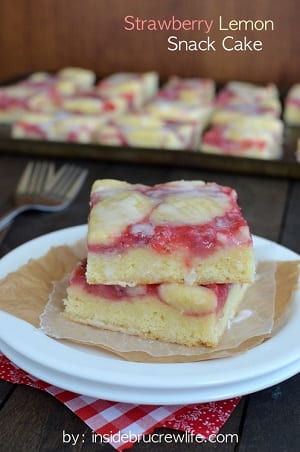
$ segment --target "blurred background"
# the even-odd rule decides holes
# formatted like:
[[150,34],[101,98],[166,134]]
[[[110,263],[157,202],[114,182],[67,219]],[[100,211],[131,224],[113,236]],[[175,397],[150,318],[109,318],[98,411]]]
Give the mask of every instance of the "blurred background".
[[[193,76],[210,77],[220,82],[236,79],[262,83],[271,81],[284,86],[298,81],[300,69],[298,57],[300,38],[300,31],[296,0],[286,0],[282,3],[271,0],[213,0],[163,0],[108,0],[0,0],[0,53],[1,57],[0,76],[2,80],[16,75],[42,70],[54,71],[67,66],[77,66],[92,69],[100,76],[120,71],[138,71],[157,70],[162,78],[175,74],[186,77]],[[176,32],[162,31],[125,31],[123,25],[126,14],[142,18],[168,18],[173,15],[182,19],[215,19],[215,24],[211,35],[213,39],[218,39],[227,32],[217,32],[217,20],[219,15],[223,16],[224,22],[233,19],[273,19],[275,26],[275,31],[239,31],[231,32],[237,40],[246,35],[250,39],[263,41],[263,50],[259,52],[227,52],[221,49],[215,52],[171,52],[167,50],[167,39],[170,34],[176,34],[179,38],[199,40],[206,36],[203,32],[193,31]]]

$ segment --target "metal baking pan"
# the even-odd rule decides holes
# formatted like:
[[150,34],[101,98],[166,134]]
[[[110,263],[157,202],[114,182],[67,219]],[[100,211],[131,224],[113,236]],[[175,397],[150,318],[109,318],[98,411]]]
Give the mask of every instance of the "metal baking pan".
[[[284,133],[282,158],[278,160],[267,160],[206,154],[199,151],[176,150],[165,150],[145,148],[108,146],[96,144],[82,144],[78,143],[15,139],[10,136],[10,126],[0,124],[0,152],[23,153],[39,156],[60,157],[74,159],[90,159],[106,161],[115,161],[179,167],[189,167],[207,170],[222,171],[233,173],[300,179],[300,163],[296,159],[297,140],[300,136],[300,127],[285,127]],[[13,83],[21,78],[7,81],[1,85]]]

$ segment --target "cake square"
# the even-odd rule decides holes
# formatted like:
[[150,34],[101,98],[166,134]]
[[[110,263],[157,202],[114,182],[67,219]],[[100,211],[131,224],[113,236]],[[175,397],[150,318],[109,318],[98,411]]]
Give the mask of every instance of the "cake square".
[[89,143],[93,141],[95,131],[107,120],[105,116],[73,115],[62,113],[53,114],[53,115],[48,114],[27,113],[21,117],[21,119],[13,124],[12,131],[12,137],[20,139],[35,139],[40,140],[63,141]]
[[227,110],[231,112],[239,113],[245,115],[269,116],[274,117],[279,117],[281,113],[281,105],[279,99],[275,99],[271,98],[261,102],[253,102],[249,101],[245,102],[246,101],[236,98],[225,104],[217,103],[217,109],[223,110]]
[[140,285],[133,287],[123,287],[116,285],[89,285],[85,279],[86,259],[77,265],[70,278],[67,290],[67,297],[64,301],[64,313],[69,320],[114,331],[118,331],[147,338],[189,346],[196,346],[202,344],[209,346],[216,346],[223,334],[229,321],[233,318],[247,288],[248,284],[218,284],[190,286],[185,284],[167,283],[148,285]]
[[111,121],[104,126],[99,128],[96,134],[96,141],[105,145],[144,147],[156,149],[188,150],[197,149],[199,142],[200,134],[199,127],[195,123],[174,122],[170,123],[154,116],[143,114],[128,114],[115,119]]
[[59,106],[61,95],[56,92],[53,87],[47,90],[38,91],[29,98],[28,103],[28,112],[39,114],[55,114],[59,112]]
[[238,283],[251,282],[254,277],[254,262],[252,240],[248,226],[237,203],[237,195],[233,189],[212,183],[205,183],[201,181],[177,181],[151,186],[132,184],[122,181],[108,179],[95,181],[91,193],[91,208],[88,225],[87,280],[89,284],[111,284],[134,286],[138,284],[152,284],[166,282],[197,284],[224,283]]
[[234,98],[232,97],[243,99],[246,101],[251,99],[251,102],[259,103],[267,99],[274,98],[278,98],[279,94],[276,85],[270,83],[265,86],[247,82],[239,81],[232,81],[227,83],[221,93],[229,97]]
[[25,82],[21,82],[16,84],[0,88],[0,123],[11,123],[19,119],[22,115],[28,111],[28,104],[30,99],[35,92],[35,88],[26,84]]
[[59,93],[63,95],[67,95],[82,91],[82,90],[89,89],[94,85],[96,78],[96,74],[92,71],[87,69],[74,67],[66,67],[57,72],[55,79],[55,88]]
[[300,138],[298,138],[297,143],[296,158],[297,161],[300,162]]
[[219,126],[214,126],[204,133],[200,147],[202,152],[225,155],[246,157],[250,158],[267,159],[276,159],[280,158],[282,151],[282,135],[280,123],[266,123],[265,127],[258,122],[248,121],[241,121],[234,123],[229,123],[223,127]]
[[227,110],[216,110],[213,114],[211,120],[211,124],[214,126],[239,126],[242,128],[250,128],[254,130],[259,129],[274,133],[282,142],[284,125],[282,120],[271,116],[265,115],[249,115],[238,112]]
[[128,103],[128,107],[132,109],[138,109],[147,101],[155,95],[158,89],[158,73],[154,72],[136,73],[116,73],[109,76],[100,81],[97,87],[99,93],[105,97],[120,96],[126,99]]
[[37,93],[31,96],[28,102],[28,110],[35,112],[55,113],[64,112],[75,115],[102,115],[113,117],[123,114],[127,111],[128,107],[126,100],[120,96],[119,97],[103,98],[98,92],[93,89],[66,95],[59,92],[55,88]]
[[278,94],[278,91],[275,85],[271,84],[264,86],[255,85],[250,83],[240,82],[235,81],[227,84],[218,94],[216,102],[217,108],[220,110],[227,110],[249,115],[267,115],[275,117],[279,117],[281,113],[281,105]]
[[61,110],[61,102],[64,96],[70,96],[83,90],[90,89],[94,82],[95,78],[95,74],[88,70],[77,68],[67,68],[60,71],[55,75],[51,75],[45,72],[37,72],[25,79],[19,82],[0,89],[0,122],[13,122],[21,118],[23,114],[30,112],[35,113],[55,113]]
[[107,117],[112,117],[126,113],[128,106],[126,100],[120,96],[116,96],[108,98],[101,97],[98,92],[93,89],[81,93],[77,93],[70,96],[65,96],[60,99],[59,106],[60,110],[73,114],[88,115],[104,115]]
[[104,124],[107,119],[105,116],[79,115],[70,115],[62,118],[55,123],[55,129],[54,131],[55,135],[54,139],[58,141],[64,141],[82,143],[89,143],[94,142],[94,136],[97,129]]
[[19,139],[46,140],[55,140],[56,138],[55,125],[58,120],[55,116],[47,114],[26,113],[17,121],[13,124],[12,131],[12,137]]
[[300,83],[292,86],[288,92],[287,96],[285,100],[284,117],[285,122],[289,125],[294,126],[299,126],[300,124]]
[[145,105],[143,112],[159,118],[166,121],[172,122],[190,122],[198,124],[201,131],[206,127],[208,123],[213,110],[212,104],[191,104],[175,100],[173,100],[157,97]]
[[192,78],[181,78],[176,76],[172,76],[163,87],[159,90],[158,97],[183,102],[189,104],[205,104],[212,103],[214,99],[215,93],[215,84],[212,79]]

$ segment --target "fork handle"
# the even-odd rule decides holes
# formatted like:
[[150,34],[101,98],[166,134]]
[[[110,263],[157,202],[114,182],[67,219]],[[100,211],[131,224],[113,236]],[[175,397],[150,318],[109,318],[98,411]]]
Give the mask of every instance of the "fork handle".
[[5,214],[1,215],[0,218],[0,231],[1,231],[7,227],[12,221],[14,218],[23,212],[30,209],[32,207],[29,205],[22,205],[24,206],[14,207],[6,211]]

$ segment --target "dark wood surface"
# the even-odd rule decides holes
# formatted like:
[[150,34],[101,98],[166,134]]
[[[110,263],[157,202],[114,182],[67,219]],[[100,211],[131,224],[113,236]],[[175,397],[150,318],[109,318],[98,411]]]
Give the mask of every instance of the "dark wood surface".
[[[104,177],[125,179],[131,182],[139,182],[150,184],[177,179],[202,179],[232,186],[238,191],[240,203],[244,213],[250,224],[253,233],[280,243],[300,253],[299,229],[300,225],[300,182],[291,180],[235,175],[218,172],[206,172],[195,169],[138,165],[139,164],[109,163],[80,160],[81,164],[89,169],[89,176],[79,196],[68,210],[53,214],[29,212],[17,218],[0,247],[0,257],[15,247],[35,237],[61,228],[85,223],[87,219],[89,194],[90,185],[94,179]],[[239,444],[206,444],[202,446],[195,444],[138,444],[133,447],[132,451],[176,451],[180,452],[201,450],[210,451],[218,450],[244,452],[294,452],[300,448],[299,422],[300,418],[299,375],[270,388],[244,397],[221,431],[223,433],[239,433]],[[62,429],[78,434],[90,435],[86,425],[63,405],[52,397],[41,391],[0,381],[0,450],[11,451],[31,451],[90,450],[113,451],[110,445],[93,445],[87,442],[72,448],[62,444]],[[0,204],[6,204],[28,159],[26,155],[13,156],[3,153],[0,157]],[[61,159],[56,162],[60,164],[65,161]]]
[[[25,1],[13,0],[0,0],[0,54],[4,63],[0,67],[0,78],[5,78],[20,74],[37,70],[56,70],[67,65],[75,65],[91,68],[102,74],[120,71],[140,71],[157,69],[164,78],[174,73],[183,76],[209,76],[220,82],[232,79],[239,79],[260,82],[272,81],[282,84],[299,83],[299,61],[297,57],[300,38],[300,30],[297,11],[297,0],[286,0],[282,3],[271,0],[228,0],[224,1],[198,0],[150,0],[110,0],[107,7],[107,0],[85,0],[84,4],[79,0],[29,0]],[[167,19],[173,16],[180,19],[203,19],[215,21],[210,33],[211,39],[217,42],[215,52],[168,52],[167,38],[171,35],[176,35],[179,39],[200,41],[208,36],[202,31],[171,32],[167,31],[124,31],[124,18],[127,14],[144,19]],[[224,24],[231,20],[249,19],[254,20],[274,20],[274,31],[218,31],[218,21],[221,14]],[[245,35],[250,40],[261,40],[263,44],[263,51],[230,52],[223,50],[221,46],[222,37],[229,35],[241,40]]]

